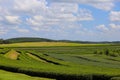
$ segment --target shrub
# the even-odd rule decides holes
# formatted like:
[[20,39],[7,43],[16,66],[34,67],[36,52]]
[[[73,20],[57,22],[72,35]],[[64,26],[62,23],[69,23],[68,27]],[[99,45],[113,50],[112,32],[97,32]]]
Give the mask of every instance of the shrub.
[[116,53],[111,52],[113,53],[108,54],[113,57],[118,57],[119,55],[119,54],[115,52]]
[[110,53],[108,49],[105,51],[105,55],[109,55]]
[[110,79],[112,80],[120,80],[120,77],[114,77],[112,78]]

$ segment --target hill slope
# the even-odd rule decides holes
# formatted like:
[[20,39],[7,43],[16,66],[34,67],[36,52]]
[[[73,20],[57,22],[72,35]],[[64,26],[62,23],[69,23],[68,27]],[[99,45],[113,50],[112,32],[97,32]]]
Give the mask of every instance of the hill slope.
[[17,38],[13,38],[5,40],[11,43],[15,43],[26,42],[49,42],[54,41],[54,40],[42,38],[38,38],[30,37],[21,37]]
[[100,42],[90,41],[79,41],[65,40],[55,40],[44,38],[28,37],[17,37],[19,38],[15,38],[5,39],[7,40],[0,39],[0,44],[6,44],[11,43],[15,43],[28,42],[65,42],[74,43],[78,43],[91,44],[106,44],[110,43],[115,44],[120,44],[120,41],[104,41]]

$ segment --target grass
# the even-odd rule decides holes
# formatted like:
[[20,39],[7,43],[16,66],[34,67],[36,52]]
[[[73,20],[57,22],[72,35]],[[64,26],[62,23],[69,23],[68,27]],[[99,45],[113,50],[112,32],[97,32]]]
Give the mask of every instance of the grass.
[[[79,44],[79,46],[77,46],[73,43],[64,43],[67,45],[65,45],[62,43],[58,43],[52,44],[44,42],[37,44],[40,46],[35,47],[31,47],[35,45],[31,45],[28,47],[24,45],[24,47],[20,46],[14,47],[13,46],[8,48],[6,48],[7,50],[3,49],[5,48],[2,48],[1,49],[2,52],[0,55],[0,68],[3,69],[14,72],[24,73],[33,76],[46,77],[51,78],[55,78],[59,80],[71,80],[69,79],[76,80],[89,80],[86,78],[93,78],[93,80],[110,80],[110,78],[118,76],[119,78],[120,74],[120,57],[115,57],[104,55],[94,54],[95,51],[103,51],[109,48],[113,52],[119,51],[120,47],[119,45],[111,45],[105,44],[107,45],[97,44],[88,44],[90,45],[84,44]],[[8,57],[8,54],[5,54],[8,49],[9,49],[9,52],[7,53],[11,54],[15,53],[17,50],[17,54],[19,51],[19,55],[17,58],[17,60],[13,60],[8,58],[4,58],[3,55],[7,55]],[[71,45],[73,46],[68,46],[68,44]],[[17,43],[15,44],[19,44],[21,43]],[[9,45],[14,45],[12,44],[11,44]],[[3,50],[5,50],[5,51],[2,51]],[[49,44],[51,45],[48,45]],[[59,45],[60,44],[62,45]],[[63,45],[65,46],[62,46]]]
[[112,78],[110,79],[112,80],[120,80],[120,77],[114,77]]
[[37,77],[33,77],[23,74],[10,72],[2,70],[0,70],[0,80],[54,80],[52,79],[43,78]]
[[34,59],[42,62],[47,63],[47,62],[43,60],[36,56],[29,53],[26,53],[28,56]]
[[40,47],[40,46],[44,47],[47,46],[45,47],[54,46],[97,46],[106,45],[110,45],[108,44],[87,44],[73,43],[59,42],[23,42],[25,43],[20,43],[6,44],[1,44],[0,47]]
[[11,50],[5,54],[4,55],[5,57],[10,59],[17,60],[17,59],[19,55],[19,53],[12,49],[13,50]]

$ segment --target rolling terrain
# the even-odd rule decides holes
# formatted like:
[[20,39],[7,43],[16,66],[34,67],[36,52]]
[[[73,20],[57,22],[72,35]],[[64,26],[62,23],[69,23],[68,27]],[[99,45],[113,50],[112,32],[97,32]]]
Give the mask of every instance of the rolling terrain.
[[[24,42],[22,43],[2,44],[0,46],[0,69],[3,70],[9,71],[13,73],[19,73],[26,74],[31,76],[42,77],[49,79],[64,80],[119,80],[120,74],[120,46],[116,44],[87,44],[59,42]],[[28,80],[32,80],[30,79],[29,78],[33,78],[35,77],[29,77],[28,79]],[[25,77],[27,78],[27,76],[23,76],[23,78]],[[8,74],[12,74],[8,72]],[[8,79],[4,79],[2,80],[6,80]],[[37,79],[38,80],[42,78]]]

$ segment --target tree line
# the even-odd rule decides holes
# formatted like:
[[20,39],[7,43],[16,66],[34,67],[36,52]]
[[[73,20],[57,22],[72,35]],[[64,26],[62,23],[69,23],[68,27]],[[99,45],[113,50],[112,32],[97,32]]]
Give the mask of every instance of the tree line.
[[8,40],[0,39],[0,44],[9,44],[10,42]]
[[65,40],[56,40],[44,38],[28,37],[20,37],[16,38],[4,39],[0,39],[0,44],[4,44],[15,43],[28,42],[66,42],[70,43],[68,42],[73,43],[77,43],[90,44],[117,44],[118,45],[119,44],[120,46],[120,41],[115,41],[111,42],[107,41],[99,42],[85,41],[79,41]]

